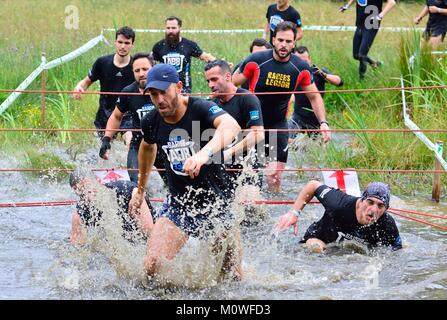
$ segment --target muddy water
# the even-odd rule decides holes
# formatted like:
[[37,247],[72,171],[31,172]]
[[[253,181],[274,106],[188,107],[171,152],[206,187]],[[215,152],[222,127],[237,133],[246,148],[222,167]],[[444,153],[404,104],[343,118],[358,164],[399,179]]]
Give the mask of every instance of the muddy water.
[[[119,238],[118,223],[113,220],[113,215],[106,215],[108,227],[91,234],[88,244],[82,247],[73,246],[68,243],[72,207],[9,208],[0,210],[0,299],[246,299],[447,299],[447,233],[396,217],[405,248],[394,253],[382,248],[372,253],[352,243],[330,246],[325,254],[310,253],[301,246],[291,230],[278,235],[272,233],[272,227],[279,216],[287,211],[288,206],[265,206],[268,213],[266,220],[256,226],[242,227],[244,250],[243,266],[246,278],[241,282],[215,282],[214,263],[210,261],[206,245],[193,240],[189,241],[175,262],[179,282],[184,281],[188,286],[166,286],[146,278],[142,271],[145,243],[131,244]],[[76,198],[66,183],[57,183],[52,177],[30,178],[18,173],[1,173],[0,203],[27,201],[48,201]],[[422,197],[407,199],[392,198],[391,207],[447,215],[446,203],[435,204]],[[283,193],[275,196],[263,194],[264,198],[288,199],[292,200],[309,177],[297,178],[294,174],[286,173]],[[308,225],[324,213],[320,205],[308,205],[300,222],[299,236],[303,235]],[[2,156],[0,162],[1,167],[17,167],[15,160]],[[154,196],[162,196],[161,182],[154,176],[156,189],[151,190]],[[114,202],[103,198],[104,205]]]

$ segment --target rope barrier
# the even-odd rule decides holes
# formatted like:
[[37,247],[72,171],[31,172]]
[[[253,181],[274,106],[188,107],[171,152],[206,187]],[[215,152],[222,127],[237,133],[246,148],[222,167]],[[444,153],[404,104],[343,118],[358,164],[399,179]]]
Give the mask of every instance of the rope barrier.
[[[447,129],[407,129],[401,128],[403,129],[331,129],[327,130],[315,129],[241,129],[241,132],[248,132],[252,131],[257,132],[301,132],[305,133],[310,132],[320,132],[324,131],[333,132],[344,132],[353,133],[358,132],[381,133],[406,133],[415,132],[438,133],[447,133]],[[141,132],[141,129],[101,129],[75,128],[67,129],[45,128],[0,128],[0,132],[104,132],[102,131],[120,132],[124,131]]]
[[[368,88],[364,89],[337,89],[318,91],[320,90],[304,91],[273,92],[257,92],[253,94],[257,95],[278,95],[295,94],[318,93],[349,93],[368,92],[391,91],[399,91],[403,90],[407,91],[425,89],[446,89],[447,85],[435,85],[431,86],[399,87]],[[140,93],[109,92],[86,91],[84,92],[67,91],[47,90],[28,90],[6,89],[0,89],[0,93],[3,92],[14,93],[12,92],[23,93],[50,94],[68,94],[72,95],[74,94],[89,95],[93,94],[112,95],[144,95]],[[212,93],[191,93],[184,95],[191,96],[208,96]],[[221,93],[218,95],[252,95],[253,93]]]
[[[44,207],[63,206],[74,205],[79,201],[73,200],[61,200],[59,201],[37,202],[29,202],[7,203],[0,203],[0,208],[35,207]],[[439,219],[447,219],[447,217],[432,215],[424,213],[413,211],[394,208],[390,208],[386,211],[391,214],[426,225],[443,230],[443,231],[447,231],[447,227],[445,227],[405,215],[400,214],[394,211],[405,212],[409,214],[420,215],[438,218]],[[283,205],[291,205],[296,201],[290,200],[257,200],[253,201],[248,201],[244,203],[254,204]],[[161,198],[153,198],[149,200],[152,202],[162,202],[165,200]],[[311,201],[306,204],[320,204],[320,202],[316,201]]]
[[389,211],[387,212],[391,212],[389,213],[399,216],[406,219],[410,220],[433,227],[446,231],[447,231],[447,227],[445,227],[435,224],[418,219],[414,218],[404,215],[395,212]]
[[[342,168],[291,168],[287,169],[250,169],[256,172],[272,171],[293,172],[312,172],[335,171],[348,171],[352,172],[375,173],[447,173],[447,170],[423,169],[378,169],[364,169]],[[0,168],[0,172],[67,172],[71,172],[75,169],[53,168],[42,168],[38,169],[34,168]],[[113,171],[117,170],[138,171],[138,169],[118,168],[98,168],[90,170],[94,171]],[[234,169],[226,168],[225,171],[243,171],[243,169]],[[159,169],[155,168],[151,171],[165,171],[165,169]]]

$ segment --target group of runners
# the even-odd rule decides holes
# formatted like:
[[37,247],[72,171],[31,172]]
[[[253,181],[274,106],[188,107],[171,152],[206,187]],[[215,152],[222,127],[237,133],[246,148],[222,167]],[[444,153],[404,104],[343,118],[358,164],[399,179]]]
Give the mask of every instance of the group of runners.
[[[286,0],[278,0],[267,11],[264,38],[270,33],[270,42],[257,38],[250,47],[251,54],[234,68],[227,62],[203,51],[198,44],[181,36],[182,20],[172,15],[165,20],[165,37],[154,45],[151,53],[130,54],[135,40],[135,33],[130,27],[123,27],[116,32],[115,53],[98,59],[85,79],[79,82],[75,89],[77,99],[94,81],[99,80],[102,92],[124,92],[121,96],[101,94],[95,125],[102,138],[99,156],[107,160],[116,130],[141,129],[125,135],[128,146],[128,169],[139,169],[130,174],[131,181],[122,181],[101,186],[116,191],[124,229],[138,228],[147,240],[147,251],[144,268],[149,275],[154,275],[180,251],[190,237],[197,237],[213,243],[231,239],[231,245],[225,246],[223,272],[230,273],[237,279],[242,279],[242,245],[239,228],[240,222],[231,210],[231,204],[238,193],[245,193],[244,203],[250,202],[262,184],[262,176],[239,179],[247,166],[251,169],[264,168],[268,190],[274,192],[281,191],[281,175],[288,159],[289,128],[319,129],[323,144],[332,140],[322,95],[316,91],[324,90],[326,82],[340,87],[343,82],[341,77],[313,64],[307,47],[295,45],[303,36],[300,14]],[[361,197],[354,197],[315,181],[310,181],[300,193],[291,209],[279,219],[275,229],[281,231],[293,226],[296,231],[298,218],[306,205],[315,195],[326,209],[323,217],[309,227],[301,241],[314,251],[323,251],[327,243],[348,239],[353,239],[371,246],[384,245],[398,250],[403,246],[394,219],[385,211],[389,207],[390,193],[389,185],[377,181],[368,185]],[[382,9],[382,0],[357,0],[357,27],[353,43],[354,58],[359,60],[359,78],[363,79],[367,66],[377,67],[381,64],[367,56],[383,18],[395,4],[394,0],[388,0]],[[79,243],[85,240],[84,227],[98,224],[102,213],[92,209],[98,186],[94,186],[89,173],[84,170],[77,170],[71,175],[70,184],[81,199],[73,213],[71,241]],[[169,194],[160,211],[155,213],[146,193],[153,167],[158,168]],[[208,100],[192,96],[191,61],[192,56],[207,62],[203,73],[211,92]],[[432,0],[427,3],[428,13],[444,15],[443,1]],[[303,91],[294,98],[294,114],[288,123],[288,112],[293,91]],[[429,36],[436,37],[440,29],[437,20],[431,19]],[[434,13],[431,2],[441,2]],[[339,9],[347,11],[353,0]],[[427,13],[424,9],[417,21]]]

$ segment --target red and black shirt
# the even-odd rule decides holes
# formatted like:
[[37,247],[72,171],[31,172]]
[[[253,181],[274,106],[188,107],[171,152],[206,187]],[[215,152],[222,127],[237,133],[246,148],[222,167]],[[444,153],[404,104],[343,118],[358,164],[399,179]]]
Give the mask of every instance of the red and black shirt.
[[[240,67],[240,72],[249,79],[249,90],[254,93],[269,92],[289,92],[296,91],[298,87],[306,87],[313,83],[313,74],[309,65],[304,61],[292,54],[288,62],[280,62],[274,59],[273,54],[273,50],[267,50],[254,53],[247,57]],[[257,95],[261,103],[262,116],[264,121],[265,128],[271,128],[276,124],[286,121],[287,111],[291,93],[283,94],[267,94]]]

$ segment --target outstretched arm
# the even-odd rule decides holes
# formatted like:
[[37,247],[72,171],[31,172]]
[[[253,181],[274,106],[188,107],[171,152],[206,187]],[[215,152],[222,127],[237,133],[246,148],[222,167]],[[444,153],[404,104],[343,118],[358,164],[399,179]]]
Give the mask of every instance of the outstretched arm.
[[295,201],[292,207],[289,212],[281,216],[275,228],[280,232],[286,229],[291,226],[294,226],[294,232],[297,236],[298,228],[298,217],[300,213],[309,202],[313,198],[318,187],[319,187],[323,184],[320,181],[312,180],[306,184],[301,191]]
[[78,83],[74,89],[74,92],[78,92],[73,94],[73,98],[77,100],[80,100],[81,98],[81,94],[78,94],[84,92],[85,92],[92,83],[92,82],[88,76],[86,77]]
[[379,15],[382,19],[396,4],[395,0],[387,0],[387,2],[381,13]]

